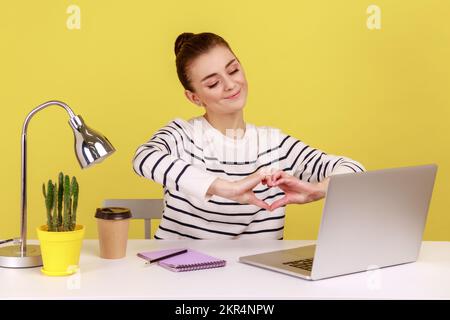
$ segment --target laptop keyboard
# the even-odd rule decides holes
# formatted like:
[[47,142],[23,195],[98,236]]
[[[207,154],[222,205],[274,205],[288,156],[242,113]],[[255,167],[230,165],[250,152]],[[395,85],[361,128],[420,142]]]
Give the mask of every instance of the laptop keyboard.
[[312,270],[313,258],[310,258],[308,259],[297,260],[293,261],[285,262],[282,264],[287,265],[293,267],[310,271]]

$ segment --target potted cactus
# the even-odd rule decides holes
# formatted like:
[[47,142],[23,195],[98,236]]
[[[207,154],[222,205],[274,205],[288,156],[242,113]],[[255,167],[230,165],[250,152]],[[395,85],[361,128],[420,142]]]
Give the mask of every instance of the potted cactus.
[[75,177],[71,178],[60,171],[58,178],[58,182],[53,183],[51,179],[47,182],[47,189],[43,183],[42,189],[44,197],[48,223],[37,228],[38,237],[40,241],[43,263],[42,272],[47,275],[57,276],[74,274],[78,269],[79,258],[85,229],[83,225],[76,225],[79,189],[79,185]]

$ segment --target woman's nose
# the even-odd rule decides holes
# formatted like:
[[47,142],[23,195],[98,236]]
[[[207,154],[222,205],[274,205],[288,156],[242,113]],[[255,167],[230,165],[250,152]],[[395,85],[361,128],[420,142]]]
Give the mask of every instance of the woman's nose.
[[225,90],[230,91],[235,87],[235,83],[234,82],[231,78],[227,77],[226,77],[224,81],[225,83]]

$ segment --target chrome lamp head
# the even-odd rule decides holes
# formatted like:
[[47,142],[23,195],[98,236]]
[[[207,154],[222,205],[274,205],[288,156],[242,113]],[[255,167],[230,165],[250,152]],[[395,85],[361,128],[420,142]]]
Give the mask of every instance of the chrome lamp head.
[[81,116],[72,117],[69,121],[74,133],[75,143],[75,154],[82,169],[87,168],[93,165],[101,162],[115,151],[114,147],[104,135],[87,126]]

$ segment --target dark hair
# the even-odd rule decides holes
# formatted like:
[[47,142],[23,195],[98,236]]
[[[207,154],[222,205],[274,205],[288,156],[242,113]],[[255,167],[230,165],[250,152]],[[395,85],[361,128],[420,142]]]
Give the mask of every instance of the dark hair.
[[174,49],[176,57],[176,65],[178,77],[183,86],[187,90],[194,91],[187,73],[187,70],[191,62],[201,55],[207,52],[216,46],[220,45],[226,47],[234,54],[229,45],[223,38],[213,33],[206,32],[197,34],[191,33],[183,33],[178,36],[176,40]]

